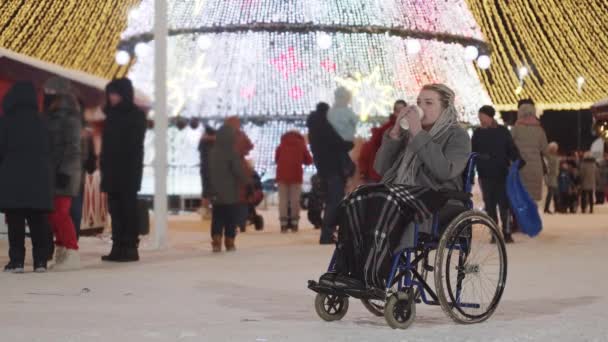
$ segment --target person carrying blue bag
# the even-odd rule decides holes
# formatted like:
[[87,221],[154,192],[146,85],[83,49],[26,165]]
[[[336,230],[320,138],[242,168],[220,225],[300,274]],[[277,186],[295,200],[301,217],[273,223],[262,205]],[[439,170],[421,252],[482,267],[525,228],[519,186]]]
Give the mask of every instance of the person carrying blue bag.
[[542,230],[542,221],[540,217],[536,203],[527,191],[520,178],[520,174],[519,170],[522,162],[518,160],[511,165],[507,179],[507,195],[514,215],[518,223],[521,232],[531,237],[537,236]]
[[472,137],[472,151],[479,154],[476,166],[483,198],[485,211],[498,224],[497,206],[499,208],[503,234],[506,243],[514,243],[511,234],[510,210],[506,192],[506,183],[509,166],[513,161],[522,159],[508,129],[494,121],[495,109],[490,106],[484,106],[479,109],[480,128],[476,129]]

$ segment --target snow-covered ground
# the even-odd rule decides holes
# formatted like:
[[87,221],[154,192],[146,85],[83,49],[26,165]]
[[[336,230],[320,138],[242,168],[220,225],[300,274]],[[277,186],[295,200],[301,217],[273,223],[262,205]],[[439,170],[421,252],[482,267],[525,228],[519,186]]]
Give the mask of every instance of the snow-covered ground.
[[[208,223],[193,215],[171,218],[171,247],[164,251],[152,251],[144,247],[141,262],[132,264],[102,264],[98,256],[110,249],[106,238],[82,238],[81,247],[85,268],[77,272],[15,275],[0,273],[0,341],[343,341],[608,341],[608,276],[606,265],[608,258],[608,207],[598,209],[596,215],[545,216],[545,230],[536,240],[517,235],[516,244],[508,246],[509,269],[507,287],[498,311],[485,323],[467,326],[457,325],[444,315],[439,307],[418,305],[416,322],[407,331],[391,330],[382,318],[373,317],[354,299],[345,318],[341,322],[327,323],[316,317],[313,306],[314,294],[306,288],[307,279],[315,279],[323,273],[332,252],[332,247],[317,245],[318,232],[307,228],[296,234],[280,235],[275,224],[268,223],[266,232],[249,232],[238,237],[236,253],[213,255],[209,249]],[[7,241],[0,241],[0,262],[7,262]],[[264,213],[268,221],[277,222],[273,210]]]

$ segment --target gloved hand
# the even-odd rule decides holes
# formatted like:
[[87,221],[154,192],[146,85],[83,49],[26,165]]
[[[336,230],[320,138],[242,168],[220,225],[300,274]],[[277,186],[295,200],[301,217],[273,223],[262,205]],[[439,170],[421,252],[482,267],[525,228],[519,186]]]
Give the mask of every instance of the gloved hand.
[[59,188],[65,188],[68,184],[70,180],[70,176],[67,175],[62,173],[58,173],[56,176],[55,183],[56,181],[56,186]]

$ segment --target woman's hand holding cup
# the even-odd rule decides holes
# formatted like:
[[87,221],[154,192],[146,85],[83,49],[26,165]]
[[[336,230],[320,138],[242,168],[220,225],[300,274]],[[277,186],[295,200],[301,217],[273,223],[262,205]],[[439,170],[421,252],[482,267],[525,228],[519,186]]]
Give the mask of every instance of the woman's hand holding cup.
[[412,137],[418,134],[422,129],[421,120],[423,116],[422,109],[416,105],[411,105],[402,110],[406,113],[404,118],[405,122],[400,122],[402,126],[406,125],[409,130],[410,134]]

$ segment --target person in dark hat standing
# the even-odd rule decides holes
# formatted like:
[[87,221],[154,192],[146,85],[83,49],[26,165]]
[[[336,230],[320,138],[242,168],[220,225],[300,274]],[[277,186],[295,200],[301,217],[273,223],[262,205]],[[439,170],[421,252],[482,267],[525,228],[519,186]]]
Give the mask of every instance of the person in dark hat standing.
[[46,272],[49,246],[50,227],[47,217],[53,206],[49,134],[47,122],[38,112],[38,105],[34,85],[29,82],[17,82],[7,93],[2,102],[5,114],[0,120],[0,210],[6,214],[9,239],[9,263],[4,267],[5,272],[24,273],[25,245],[25,223],[27,220],[33,247],[34,272]]
[[504,238],[507,243],[512,243],[509,207],[509,204],[506,193],[506,180],[509,167],[511,162],[521,158],[509,131],[506,127],[499,125],[494,118],[495,114],[495,109],[490,106],[482,106],[479,110],[479,116],[481,127],[475,130],[472,139],[472,151],[480,154],[480,158],[477,159],[476,165],[478,173],[486,212],[496,222],[498,222],[497,205],[499,208]]
[[114,80],[107,85],[106,90],[107,105],[104,109],[106,119],[102,137],[102,148],[100,158],[101,182],[101,188],[103,192],[107,193],[109,210],[112,220],[112,239],[113,243],[110,255],[102,256],[103,261],[125,262],[139,261],[138,249],[139,239],[137,216],[137,194],[141,187],[143,170],[144,142],[146,127],[146,114],[134,104],[134,89],[130,80],[126,78]]
[[59,271],[75,270],[80,268],[80,257],[78,251],[78,244],[75,227],[70,214],[72,199],[77,196],[80,189],[81,167],[81,148],[80,144],[81,124],[80,110],[71,81],[58,77],[52,77],[44,83],[44,105],[49,127],[51,147],[52,177],[54,184],[54,210],[48,217],[55,236],[56,249],[54,270]]

